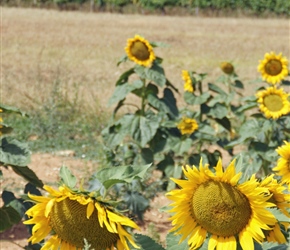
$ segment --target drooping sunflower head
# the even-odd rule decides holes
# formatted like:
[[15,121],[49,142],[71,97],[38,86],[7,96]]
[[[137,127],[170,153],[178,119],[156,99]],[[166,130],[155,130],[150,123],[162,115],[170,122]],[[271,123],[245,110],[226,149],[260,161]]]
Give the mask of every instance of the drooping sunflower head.
[[285,92],[282,88],[278,89],[274,86],[273,87],[269,87],[256,93],[257,101],[259,104],[260,109],[264,114],[266,118],[278,119],[279,118],[284,115],[288,114],[290,111],[290,103],[288,99],[289,94]]
[[191,118],[185,117],[183,117],[181,121],[178,123],[177,127],[181,133],[183,135],[188,134],[186,135],[191,135],[192,133],[198,129],[198,124],[196,120]]
[[156,58],[153,49],[151,45],[147,40],[142,37],[138,35],[134,35],[136,36],[127,40],[127,45],[125,48],[125,50],[129,59],[140,65],[147,67],[151,66],[151,65]]
[[174,202],[170,205],[174,207],[169,211],[175,214],[171,218],[173,227],[171,231],[176,231],[176,234],[182,234],[181,241],[189,237],[188,243],[192,249],[197,249],[202,245],[208,234],[210,238],[208,245],[208,249],[236,249],[238,240],[244,250],[254,250],[254,240],[261,243],[265,236],[262,230],[269,230],[276,222],[274,215],[265,208],[275,206],[275,205],[267,201],[268,197],[264,197],[263,193],[267,193],[267,188],[259,187],[257,181],[254,176],[244,183],[238,184],[241,173],[236,174],[233,160],[224,172],[221,160],[219,160],[215,168],[215,173],[210,170],[207,165],[203,165],[200,161],[199,169],[194,166],[192,168],[188,166],[183,167],[183,171],[187,180],[172,179],[175,183],[179,185],[180,189],[171,191],[166,195]]
[[[277,209],[281,211],[286,217],[290,217],[289,211],[288,210],[290,207],[290,194],[286,193],[287,188],[283,184],[281,181],[280,183],[274,178],[274,174],[268,176],[261,181],[259,185],[261,187],[265,187],[267,188],[269,192],[265,193],[265,197],[269,197],[269,201],[276,205]],[[287,240],[281,231],[281,229],[278,221],[277,221],[274,227],[270,230],[268,230],[264,231],[265,235],[265,239],[269,242],[277,242],[280,244],[286,243],[288,241]],[[287,224],[287,221],[283,222]]]
[[41,241],[53,231],[53,236],[47,240],[43,247],[45,250],[53,246],[53,250],[58,248],[71,250],[76,249],[82,249],[84,246],[84,239],[96,250],[112,249],[123,250],[129,250],[128,241],[134,246],[138,248],[133,239],[131,234],[126,231],[124,227],[139,228],[136,224],[128,218],[118,213],[111,207],[103,203],[88,195],[73,192],[65,186],[59,187],[59,190],[55,190],[48,186],[44,186],[44,189],[50,193],[48,197],[29,195],[31,199],[38,203],[31,208],[26,213],[30,218],[23,224],[34,224],[32,231],[32,236],[28,239],[33,243],[37,243]]
[[280,157],[279,158],[277,162],[277,164],[273,169],[276,173],[276,175],[281,176],[281,181],[284,182],[289,185],[290,183],[290,142],[284,141],[285,144],[277,148],[276,151]]
[[184,81],[184,91],[186,91],[192,93],[194,92],[194,88],[193,85],[189,72],[186,70],[182,70],[182,78]]
[[264,59],[259,61],[258,70],[261,73],[263,80],[267,81],[267,82],[272,84],[276,84],[282,81],[288,74],[288,62],[287,58],[282,56],[282,53],[278,54],[278,55],[273,52],[271,52],[265,54]]
[[220,62],[220,67],[222,71],[226,74],[230,75],[234,73],[234,66],[229,62],[222,62],[221,64]]
[[264,195],[268,196],[267,195],[271,198],[269,200],[276,205],[279,210],[288,217],[290,218],[290,214],[287,210],[290,206],[290,194],[285,193],[287,189],[285,186],[283,182],[279,182],[274,178],[274,174],[273,174],[269,176],[268,176],[263,180],[260,182],[259,186],[264,187],[266,187],[269,191],[270,192]]

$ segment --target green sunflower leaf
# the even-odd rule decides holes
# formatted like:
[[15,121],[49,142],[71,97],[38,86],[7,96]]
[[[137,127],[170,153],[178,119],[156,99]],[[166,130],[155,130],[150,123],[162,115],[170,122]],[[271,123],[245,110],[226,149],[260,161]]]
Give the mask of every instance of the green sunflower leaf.
[[172,233],[167,234],[166,239],[167,250],[188,250],[189,248],[188,243],[187,245],[187,240],[182,241],[179,245],[180,238],[181,240],[181,235],[175,235],[172,231]]
[[21,221],[21,218],[19,214],[13,207],[9,206],[4,206],[0,208],[0,232],[2,232],[10,228],[15,224],[16,224]]
[[199,96],[197,96],[194,94],[189,92],[185,92],[184,95],[184,99],[187,104],[192,105],[199,105],[207,102],[210,97],[211,96],[209,92],[206,92]]
[[18,166],[22,167],[27,166],[30,162],[30,151],[28,150],[28,146],[26,143],[20,142],[17,140],[6,137],[2,137],[0,143],[0,162],[4,164],[5,165]]
[[31,183],[37,187],[41,188],[43,187],[43,183],[37,176],[34,171],[33,171],[28,167],[27,166],[23,167],[16,166],[12,166],[13,171],[17,174],[21,176]]
[[133,115],[133,114],[126,115],[121,118],[121,123],[123,128],[126,128],[126,133],[127,131],[135,141],[140,143],[141,147],[145,147],[146,144],[153,138],[156,133],[157,129],[158,129],[161,118],[157,116],[152,113],[153,114],[146,114],[146,116],[142,116],[137,114]]
[[61,183],[62,182],[68,187],[72,189],[76,186],[77,182],[77,178],[73,175],[69,168],[65,166],[63,166],[60,168],[60,172],[59,175],[61,179]]
[[122,74],[119,78],[116,83],[116,86],[121,85],[127,82],[128,82],[129,76],[133,74],[134,72],[134,68],[132,68]]
[[117,183],[130,183],[135,179],[143,179],[148,172],[148,170],[151,166],[151,164],[147,164],[149,165],[139,166],[120,166],[116,167],[104,168],[98,171],[94,176],[94,178],[98,179],[104,186],[107,189]]
[[[161,245],[156,242],[151,238],[149,236],[138,234],[134,234],[134,239],[135,237],[136,242],[141,248],[141,250],[165,250]],[[132,248],[129,249],[133,250],[137,250],[138,249]]]
[[157,64],[152,64],[154,65],[150,68],[146,68],[139,65],[136,65],[135,67],[135,71],[141,79],[146,79],[155,83],[159,86],[162,87],[165,85],[167,80],[166,79],[163,68]]
[[29,116],[26,113],[15,107],[10,106],[6,105],[0,103],[0,109],[2,109],[4,113],[17,113],[23,116]]
[[208,112],[208,116],[210,116],[214,118],[222,119],[227,116],[228,112],[228,110],[227,106],[221,103],[217,103],[212,107],[210,107],[210,111]]
[[113,94],[109,100],[108,105],[111,105],[120,101],[126,98],[127,95],[133,91],[142,87],[143,85],[142,81],[139,80],[132,82],[132,84],[131,84],[127,82],[121,85],[118,85],[116,86]]

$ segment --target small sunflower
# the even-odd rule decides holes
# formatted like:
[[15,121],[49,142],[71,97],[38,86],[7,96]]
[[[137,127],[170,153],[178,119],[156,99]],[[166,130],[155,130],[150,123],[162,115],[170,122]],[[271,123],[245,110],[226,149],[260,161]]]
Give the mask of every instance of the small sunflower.
[[274,227],[271,231],[267,231],[265,232],[266,238],[267,241],[270,242],[276,242],[280,244],[288,243],[287,242],[287,240],[281,231],[281,229],[279,223],[276,223]]
[[155,55],[153,49],[151,45],[147,40],[142,37],[138,35],[134,35],[136,36],[127,40],[127,45],[125,48],[128,58],[138,64],[146,67],[150,66],[155,59]]
[[267,89],[257,92],[256,97],[258,98],[257,101],[260,105],[260,109],[264,114],[266,118],[278,119],[279,118],[284,115],[288,114],[290,111],[290,103],[288,99],[289,94],[285,92],[281,87],[281,89],[277,89],[277,88],[273,86],[274,87],[268,87]]
[[290,206],[290,195],[285,192],[287,189],[283,184],[283,182],[279,183],[278,182],[274,177],[274,174],[271,175],[262,180],[259,186],[264,187],[266,187],[269,191],[269,193],[265,194],[270,197],[270,202],[274,203],[280,211],[288,217],[290,218],[290,214],[287,210]]
[[105,204],[88,195],[74,192],[64,185],[59,187],[59,191],[55,190],[48,186],[44,186],[44,189],[50,193],[49,197],[30,195],[28,196],[38,203],[31,208],[25,213],[31,218],[25,221],[24,224],[34,224],[32,231],[32,235],[28,240],[34,244],[39,242],[46,238],[52,232],[53,236],[49,238],[41,249],[58,249],[58,248],[70,250],[81,249],[84,247],[84,239],[96,250],[110,250],[114,249],[121,250],[129,250],[128,241],[135,247],[139,248],[134,242],[131,234],[126,231],[124,226],[137,229],[138,227],[135,223],[128,218],[121,215]]
[[282,177],[282,180],[280,181],[287,183],[289,186],[290,182],[290,142],[284,141],[285,144],[280,147],[277,148],[276,151],[279,155],[280,157],[277,162],[277,167],[276,165],[273,169],[273,171],[278,172],[275,174]]
[[229,62],[222,62],[221,64],[220,62],[220,67],[222,71],[226,74],[230,75],[234,73],[234,66]]
[[177,127],[180,131],[182,135],[186,134],[190,135],[195,131],[198,129],[198,125],[196,120],[191,118],[185,117],[183,117],[181,121],[178,123]]
[[193,84],[189,73],[187,70],[182,70],[182,78],[184,81],[184,91],[186,91],[192,93],[194,92]]
[[[280,211],[285,215],[288,217],[290,217],[289,211],[286,210],[290,208],[290,195],[285,192],[288,189],[282,184],[284,183],[278,183],[278,181],[274,178],[274,174],[272,174],[260,182],[259,186],[267,188],[269,192],[265,194],[265,195],[269,197],[269,201],[275,204]],[[288,241],[282,233],[278,221],[277,222],[274,227],[274,228],[269,231],[265,231],[265,239],[269,242],[277,242],[280,244],[286,243]]]
[[272,84],[276,84],[282,81],[288,74],[288,62],[287,58],[282,56],[282,53],[281,53],[277,55],[273,52],[271,52],[265,54],[264,59],[259,61],[260,63],[258,66],[258,72],[260,72],[262,76],[263,80],[264,80]]
[[201,160],[198,170],[194,165],[192,168],[188,166],[183,166],[183,172],[187,180],[171,179],[180,186],[180,190],[174,190],[168,193],[168,198],[174,201],[171,205],[173,208],[169,211],[175,213],[171,218],[173,227],[171,231],[176,231],[176,234],[182,234],[181,241],[189,237],[188,243],[191,249],[197,249],[202,245],[206,238],[207,234],[209,235],[208,249],[236,249],[238,240],[244,250],[254,250],[254,241],[261,243],[265,237],[263,230],[269,230],[276,224],[276,219],[273,214],[266,209],[275,205],[267,201],[268,197],[265,197],[263,193],[267,193],[267,188],[259,187],[254,175],[246,182],[239,184],[238,183],[242,173],[235,174],[235,161],[232,161],[225,171],[223,170],[221,158],[215,168],[215,173],[209,170],[208,165],[203,165]]

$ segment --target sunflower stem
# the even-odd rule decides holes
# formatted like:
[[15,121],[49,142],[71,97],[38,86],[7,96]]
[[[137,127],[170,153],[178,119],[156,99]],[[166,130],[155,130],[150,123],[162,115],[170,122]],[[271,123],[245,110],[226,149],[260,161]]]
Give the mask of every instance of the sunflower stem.
[[145,79],[141,79],[141,80],[143,83],[142,89],[141,100],[141,114],[143,117],[145,113],[146,99],[146,81]]
[[[202,83],[201,81],[196,82],[198,83],[198,89],[200,93],[201,96],[203,94]],[[200,105],[200,109],[199,120],[200,124],[202,121],[202,105]]]

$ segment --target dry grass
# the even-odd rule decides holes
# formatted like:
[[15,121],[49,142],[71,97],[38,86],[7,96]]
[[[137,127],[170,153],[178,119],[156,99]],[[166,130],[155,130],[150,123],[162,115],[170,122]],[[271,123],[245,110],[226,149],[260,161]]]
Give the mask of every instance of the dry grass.
[[167,43],[172,47],[156,49],[157,55],[164,58],[164,67],[168,78],[177,86],[183,88],[180,73],[182,69],[193,70],[200,73],[209,72],[209,80],[214,80],[220,73],[219,65],[220,61],[228,60],[233,61],[239,75],[245,82],[259,76],[256,69],[259,60],[263,58],[265,52],[272,50],[283,54],[290,59],[289,42],[289,20],[282,19],[218,18],[208,18],[136,15],[127,15],[104,13],[61,12],[54,10],[7,8],[1,7],[1,14],[1,72],[1,85],[2,91],[1,102],[23,108],[28,108],[44,101],[48,96],[54,81],[60,81],[65,91],[70,92],[74,83],[79,86],[79,93],[87,104],[93,108],[97,102],[105,106],[113,91],[115,81],[124,70],[132,66],[130,62],[120,67],[116,66],[117,61],[124,53],[124,48],[127,39],[138,33],[151,41],[158,41]]

